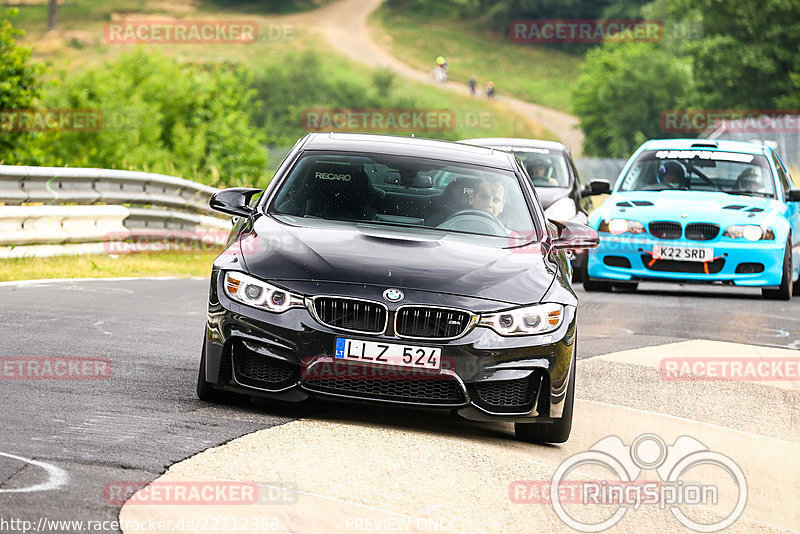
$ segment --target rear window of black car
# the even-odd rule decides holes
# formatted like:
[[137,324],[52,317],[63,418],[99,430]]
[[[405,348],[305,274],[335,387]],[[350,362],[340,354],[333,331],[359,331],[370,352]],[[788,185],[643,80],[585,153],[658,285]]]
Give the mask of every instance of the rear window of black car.
[[341,154],[309,153],[301,158],[280,186],[271,208],[274,213],[292,216],[444,230],[451,232],[503,237],[523,235],[539,238],[517,177],[512,172],[474,165],[393,155]]

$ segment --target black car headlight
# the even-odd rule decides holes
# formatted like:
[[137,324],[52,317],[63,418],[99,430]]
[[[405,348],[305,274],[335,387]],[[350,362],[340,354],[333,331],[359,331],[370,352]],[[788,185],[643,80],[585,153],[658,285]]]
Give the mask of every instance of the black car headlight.
[[774,240],[775,238],[774,233],[771,228],[767,228],[756,225],[733,225],[726,229],[723,235],[735,239],[743,238],[749,241],[768,240]]
[[564,306],[556,303],[545,303],[488,314],[482,314],[479,321],[478,325],[489,327],[502,336],[512,336],[542,334],[554,331],[560,326],[564,318]]
[[273,312],[280,313],[294,307],[304,307],[304,300],[303,296],[292,293],[255,278],[241,272],[229,271],[225,273],[223,286],[226,295],[233,300],[243,304]]

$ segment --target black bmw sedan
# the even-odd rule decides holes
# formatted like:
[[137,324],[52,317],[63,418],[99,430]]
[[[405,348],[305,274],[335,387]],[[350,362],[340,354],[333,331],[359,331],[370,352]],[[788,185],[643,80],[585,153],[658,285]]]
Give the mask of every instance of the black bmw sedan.
[[567,252],[597,246],[597,233],[582,224],[547,222],[538,196],[516,157],[506,152],[448,142],[390,136],[353,134],[309,134],[295,145],[259,199],[250,201],[260,189],[231,188],[218,192],[211,201],[212,208],[238,217],[227,249],[215,260],[211,276],[207,323],[197,385],[199,398],[220,403],[238,394],[296,403],[312,397],[390,403],[453,411],[470,420],[514,422],[517,438],[535,442],[565,442],[570,434],[575,383],[577,300],[571,286]]

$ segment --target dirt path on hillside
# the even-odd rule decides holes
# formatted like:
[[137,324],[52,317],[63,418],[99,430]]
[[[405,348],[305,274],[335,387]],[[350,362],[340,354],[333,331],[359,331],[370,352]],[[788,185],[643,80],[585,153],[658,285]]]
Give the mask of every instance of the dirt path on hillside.
[[[383,0],[340,0],[332,3],[318,10],[293,16],[296,22],[314,28],[320,32],[336,51],[352,59],[366,64],[372,67],[386,67],[403,77],[421,83],[438,86],[465,95],[470,95],[468,85],[450,81],[444,84],[440,84],[434,81],[429,73],[414,69],[393,56],[375,42],[370,34],[367,21],[371,13],[379,7]],[[568,146],[575,157],[581,154],[584,136],[579,127],[578,118],[567,113],[527,102],[508,96],[499,96],[494,105],[508,107],[530,121],[535,129],[539,124],[550,130]]]

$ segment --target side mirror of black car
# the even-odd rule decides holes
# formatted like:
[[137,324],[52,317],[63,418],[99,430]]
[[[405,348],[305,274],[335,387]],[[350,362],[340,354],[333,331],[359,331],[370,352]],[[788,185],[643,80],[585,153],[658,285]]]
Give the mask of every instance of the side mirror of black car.
[[253,214],[253,210],[249,205],[250,201],[254,195],[261,192],[261,189],[247,188],[238,188],[232,188],[224,189],[214,194],[210,200],[209,204],[211,208],[217,211],[240,217],[249,217]]
[[594,248],[599,245],[599,235],[595,230],[588,226],[578,223],[562,221],[550,221],[556,226],[557,236],[552,242],[553,248],[557,250],[564,250],[575,251],[585,249]]
[[582,189],[580,193],[582,197],[597,195],[608,194],[611,192],[611,186],[609,181],[602,179],[594,179],[589,182],[589,184]]
[[787,198],[790,201],[800,201],[800,188],[792,188],[788,191]]

